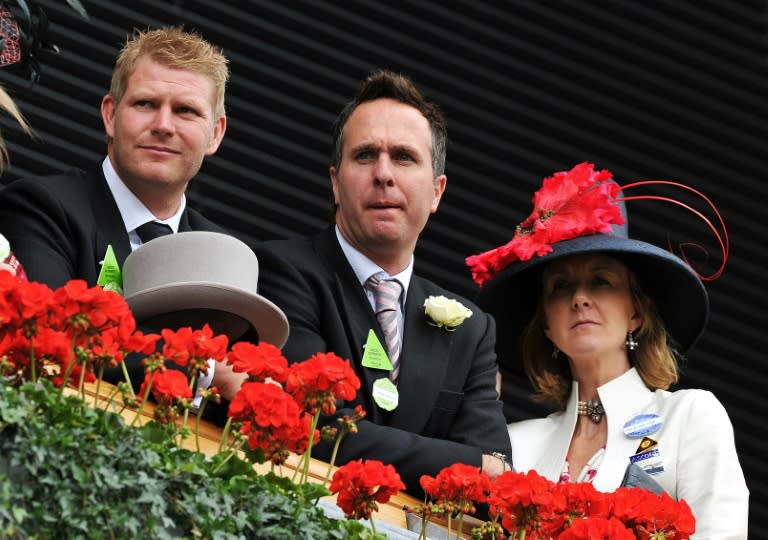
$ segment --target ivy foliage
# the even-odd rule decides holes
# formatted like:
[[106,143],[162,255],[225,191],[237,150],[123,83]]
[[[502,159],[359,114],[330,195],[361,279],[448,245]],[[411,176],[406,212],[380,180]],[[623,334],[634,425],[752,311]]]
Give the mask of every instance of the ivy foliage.
[[300,486],[272,474],[260,475],[245,461],[232,459],[214,473],[222,459],[182,449],[150,428],[135,428],[127,426],[120,415],[88,407],[78,396],[65,396],[45,382],[14,387],[0,383],[0,537],[27,539],[59,538],[92,540],[134,538],[163,539],[304,539],[371,538],[370,531],[358,522],[330,519],[314,503],[315,498],[328,492],[316,485]]

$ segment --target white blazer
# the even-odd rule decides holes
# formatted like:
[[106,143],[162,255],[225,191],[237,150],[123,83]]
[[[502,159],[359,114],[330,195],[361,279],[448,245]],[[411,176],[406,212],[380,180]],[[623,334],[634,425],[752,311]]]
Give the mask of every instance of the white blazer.
[[[671,497],[685,500],[690,506],[696,519],[695,539],[741,540],[747,538],[749,492],[737,457],[732,426],[723,406],[712,393],[705,390],[649,391],[634,368],[597,389],[606,414],[608,434],[604,457],[592,484],[600,491],[611,492],[619,487],[631,457],[655,479]],[[524,472],[533,469],[555,483],[559,480],[577,418],[578,383],[574,381],[567,409],[544,418],[528,420],[509,424],[513,465],[517,471]],[[641,451],[639,447],[644,436],[652,439],[650,450]],[[627,434],[624,427],[630,421],[627,431],[644,432]],[[651,432],[659,422],[661,427]],[[657,415],[644,417],[638,415]]]

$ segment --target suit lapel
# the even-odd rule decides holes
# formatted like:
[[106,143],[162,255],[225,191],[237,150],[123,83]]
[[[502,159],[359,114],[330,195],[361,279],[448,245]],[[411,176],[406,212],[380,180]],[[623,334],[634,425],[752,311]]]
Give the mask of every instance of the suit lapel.
[[[368,389],[360,395],[371,396],[373,383],[387,374],[385,371],[363,367],[362,360],[369,330],[373,329],[380,341],[384,343],[383,334],[363,289],[339,245],[333,227],[318,236],[318,252],[328,256],[333,278],[334,295],[338,300],[339,316],[347,335],[352,364],[361,380],[361,386]],[[385,417],[389,414],[371,402],[363,403],[369,419],[377,423],[385,423]]]
[[181,216],[178,229],[178,232],[187,232],[193,230],[190,224],[190,220],[189,215],[188,208],[185,208]]
[[92,210],[99,227],[94,233],[94,253],[96,273],[98,276],[108,245],[111,245],[116,256],[118,264],[122,268],[125,259],[131,252],[130,241],[117,205],[99,166],[98,170],[91,171],[89,178],[91,185],[90,193]]
[[404,323],[403,345],[401,357],[401,369],[398,384],[399,404],[393,413],[392,424],[407,431],[420,432],[432,413],[432,407],[424,405],[436,403],[450,360],[451,344],[455,334],[429,325],[425,317],[423,306],[428,293],[423,280],[414,275],[409,286]]
[[532,468],[538,471],[543,476],[554,482],[559,481],[563,466],[575,427],[577,419],[577,410],[578,392],[577,383],[574,382],[568,404],[563,414],[559,417],[557,426],[552,435],[550,444],[547,444],[543,451],[535,460],[536,466]]
[[[631,457],[636,454],[642,438],[626,436],[623,429],[625,423],[641,413],[656,413],[657,409],[653,405],[653,392],[646,387],[635,369],[631,369],[627,373],[598,389],[600,398],[608,414],[607,419],[609,423],[608,438],[606,446],[606,454],[593,481],[596,488],[606,491],[618,488],[623,478]],[[658,440],[658,434],[648,434],[652,438]]]

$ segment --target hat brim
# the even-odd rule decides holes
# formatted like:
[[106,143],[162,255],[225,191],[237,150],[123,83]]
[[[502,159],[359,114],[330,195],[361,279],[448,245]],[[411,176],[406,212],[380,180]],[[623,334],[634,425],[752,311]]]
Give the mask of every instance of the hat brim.
[[547,264],[567,256],[592,253],[605,253],[623,262],[636,276],[644,292],[654,300],[668,333],[673,339],[679,352],[684,353],[690,349],[702,334],[709,316],[709,301],[707,293],[700,279],[690,267],[676,255],[649,243],[608,234],[595,234],[553,244],[553,251],[545,256],[536,256],[526,261],[513,263],[485,284],[479,292],[476,302],[485,311],[494,316],[499,330],[497,334],[497,352],[500,362],[513,371],[522,373],[520,341],[523,328],[533,317],[540,292],[540,274]]
[[[229,321],[223,321],[228,315],[234,315],[246,321],[257,333],[260,341],[267,342],[281,348],[287,340],[289,332],[289,324],[283,312],[275,304],[263,297],[245,290],[216,283],[206,282],[179,282],[146,289],[126,296],[126,300],[138,324],[153,320],[172,320],[174,314],[198,310],[204,310],[208,313],[222,312],[221,328],[233,328]],[[211,326],[217,332],[217,320],[210,320]],[[238,337],[225,330],[218,331],[228,334],[231,339]]]

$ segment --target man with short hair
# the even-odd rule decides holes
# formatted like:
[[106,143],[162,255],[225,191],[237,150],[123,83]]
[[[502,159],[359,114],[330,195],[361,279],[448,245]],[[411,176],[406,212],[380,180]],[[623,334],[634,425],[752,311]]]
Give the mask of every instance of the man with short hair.
[[[395,466],[411,494],[420,494],[419,478],[424,474],[434,475],[444,467],[459,462],[481,467],[492,477],[509,468],[503,457],[510,454],[509,439],[496,388],[495,329],[493,320],[468,301],[413,273],[414,246],[430,215],[436,211],[447,182],[444,172],[447,131],[440,107],[425,99],[408,78],[382,70],[370,76],[338,117],[334,131],[334,158],[329,170],[335,203],[335,225],[312,237],[269,242],[255,248],[260,262],[260,292],[283,309],[290,322],[290,336],[283,351],[290,362],[301,361],[318,352],[332,352],[350,360],[362,383],[356,399],[340,405],[337,415],[351,415],[355,405],[362,405],[368,416],[359,423],[359,433],[343,440],[336,461],[340,464],[357,458],[378,459]],[[471,310],[473,314],[451,329],[425,316],[425,301],[448,296],[459,313]],[[315,456],[329,460],[331,445],[321,442]],[[334,418],[323,418],[326,424],[334,425]]]
[[[187,206],[185,190],[199,170],[205,157],[214,154],[222,141],[227,125],[224,107],[225,86],[229,76],[228,61],[221,51],[199,36],[176,27],[167,27],[140,32],[127,40],[116,61],[109,93],[102,99],[101,112],[107,138],[107,157],[89,172],[77,169],[59,175],[20,179],[0,190],[0,229],[7,237],[30,280],[39,281],[56,288],[75,278],[83,279],[93,286],[98,282],[103,267],[114,255],[114,263],[119,269],[130,252],[156,235],[195,230],[225,232],[222,228]],[[225,397],[231,397],[239,386],[242,377],[234,377],[227,366],[219,364],[214,372],[215,382]],[[143,378],[141,365],[133,361],[131,370],[134,385],[140,384]]]

